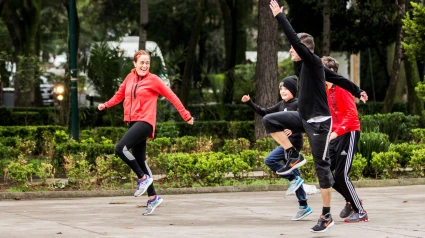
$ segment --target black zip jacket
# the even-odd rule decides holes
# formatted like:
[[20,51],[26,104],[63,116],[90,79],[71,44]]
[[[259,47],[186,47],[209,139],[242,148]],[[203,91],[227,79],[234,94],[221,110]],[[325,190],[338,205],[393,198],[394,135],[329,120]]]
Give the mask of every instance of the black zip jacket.
[[325,72],[326,74],[326,80],[348,91],[355,96],[359,98],[362,91],[359,87],[349,80],[324,67],[320,58],[309,50],[300,40],[283,13],[279,13],[276,17],[290,43],[299,56],[302,60],[299,70],[299,75],[300,81],[298,98],[299,104],[299,111],[301,118],[307,121],[313,118],[323,116],[331,116],[328,106],[325,82]]
[[[247,101],[246,104],[251,108],[258,114],[263,117],[268,114],[273,113],[285,111],[297,111],[298,109],[298,100],[297,98],[293,98],[286,102],[282,99],[280,102],[273,106],[267,108],[263,108],[256,104],[251,100]],[[293,146],[299,150],[303,147],[303,138],[302,133],[293,133],[292,135],[288,137]]]

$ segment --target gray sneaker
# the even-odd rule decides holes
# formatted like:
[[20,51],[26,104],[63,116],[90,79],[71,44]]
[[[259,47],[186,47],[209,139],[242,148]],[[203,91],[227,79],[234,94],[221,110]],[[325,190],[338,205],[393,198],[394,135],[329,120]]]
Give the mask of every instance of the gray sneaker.
[[354,213],[354,211],[351,205],[351,203],[347,202],[343,209],[341,210],[340,215],[341,218],[346,218],[350,216],[350,215]]
[[365,213],[360,213],[356,212],[352,213],[349,217],[344,220],[344,221],[348,223],[359,222],[368,222],[368,216],[366,211],[363,212]]
[[144,180],[138,180],[137,189],[135,193],[134,194],[135,197],[138,197],[144,194],[147,190],[149,186],[153,183],[153,179],[148,175],[146,173],[146,179]]
[[308,206],[300,206],[298,211],[295,216],[293,216],[291,220],[295,220],[294,221],[300,220],[309,215],[314,211]]
[[145,211],[144,210],[143,215],[147,215],[152,214],[157,207],[160,206],[163,201],[162,197],[161,199],[157,194],[155,198],[153,201],[148,201],[147,203],[147,207]]

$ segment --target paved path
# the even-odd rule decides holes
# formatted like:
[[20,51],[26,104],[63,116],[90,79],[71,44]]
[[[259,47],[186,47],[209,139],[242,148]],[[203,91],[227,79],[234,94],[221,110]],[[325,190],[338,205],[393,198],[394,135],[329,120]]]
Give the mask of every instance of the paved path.
[[401,237],[425,237],[425,185],[367,188],[356,189],[364,202],[371,221],[364,223],[346,224],[338,216],[344,204],[342,198],[334,191],[331,210],[336,224],[325,233],[311,233],[310,228],[316,223],[321,211],[321,199],[320,194],[309,196],[309,204],[315,212],[301,221],[291,221],[290,219],[296,212],[298,207],[295,195],[285,196],[285,191],[255,192],[214,193],[175,195],[163,195],[164,202],[151,216],[141,216],[145,207],[137,207],[145,204],[147,197],[137,198],[129,196],[34,200],[0,200],[0,237],[61,237],[207,237],[348,237],[362,238]]

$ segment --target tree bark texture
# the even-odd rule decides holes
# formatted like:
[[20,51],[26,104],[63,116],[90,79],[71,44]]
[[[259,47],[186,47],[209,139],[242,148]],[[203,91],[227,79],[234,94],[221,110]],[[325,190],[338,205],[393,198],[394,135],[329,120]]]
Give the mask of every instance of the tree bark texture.
[[[268,107],[277,103],[278,99],[277,61],[278,41],[278,25],[276,20],[273,16],[269,6],[270,0],[259,0],[258,5],[258,33],[257,46],[258,44],[255,84],[256,103],[263,107]],[[267,136],[263,125],[261,116],[255,114],[255,138],[260,139]]]
[[234,69],[237,64],[245,63],[245,54],[247,42],[246,25],[246,20],[252,5],[252,0],[220,0],[220,6],[222,11],[224,22],[225,59],[225,66],[226,74],[224,89],[223,103],[232,103],[234,90]]
[[140,0],[140,13],[139,32],[139,50],[145,50],[146,48],[147,35],[147,31],[146,29],[149,21],[148,20],[148,0]]
[[191,86],[191,80],[193,73],[196,55],[196,49],[200,33],[204,19],[204,15],[206,0],[201,0],[199,3],[198,10],[196,18],[195,23],[188,45],[186,53],[186,57],[184,71],[180,93],[180,98],[182,102],[185,106],[188,106],[188,102]]
[[331,26],[330,19],[330,4],[329,0],[323,0],[323,33],[322,52],[323,56],[329,56],[330,54],[330,24]]
[[403,57],[403,50],[401,42],[402,42],[403,36],[402,24],[401,20],[405,17],[405,0],[397,0],[396,3],[398,7],[397,16],[397,29],[395,53],[390,80],[389,84],[384,101],[384,105],[381,113],[390,113],[392,109],[394,102],[396,92],[396,88],[398,84],[399,75],[401,62]]
[[423,100],[419,97],[418,96],[415,90],[415,88],[420,81],[418,69],[416,62],[412,62],[409,57],[406,54],[404,57],[404,64],[407,84],[408,104],[408,108],[409,114],[414,115],[421,115],[423,110],[424,106]]
[[[5,23],[13,43],[14,48],[13,57],[16,64],[16,72],[24,70],[19,68],[19,61],[18,56],[30,57],[38,55],[37,48],[37,42],[36,37],[39,36],[36,31],[39,29],[41,5],[41,0],[35,0],[25,1],[25,5],[17,1],[10,1],[4,0],[0,2],[1,17]],[[15,106],[29,106],[34,105],[34,81],[38,80],[38,74],[32,76],[34,77],[22,77],[17,74],[14,78],[15,98]]]

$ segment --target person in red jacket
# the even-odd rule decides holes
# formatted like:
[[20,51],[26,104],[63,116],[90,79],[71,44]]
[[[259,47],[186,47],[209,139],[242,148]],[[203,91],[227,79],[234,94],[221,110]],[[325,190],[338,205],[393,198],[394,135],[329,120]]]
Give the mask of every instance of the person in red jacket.
[[[348,174],[351,168],[360,135],[360,123],[356,106],[353,96],[347,91],[335,85],[330,82],[326,81],[326,88],[329,108],[332,116],[332,131],[330,135],[329,151],[329,155],[331,162],[331,171],[333,172],[334,180],[333,188],[345,198],[346,204],[340,215],[341,218],[346,218],[344,222],[368,222],[368,216],[362,205]],[[325,55],[322,60],[324,66],[337,73],[340,64],[333,58]]]
[[117,144],[115,149],[116,153],[136,174],[138,178],[137,190],[133,195],[137,197],[143,195],[147,190],[149,199],[147,203],[147,207],[143,215],[149,215],[164,201],[156,193],[153,184],[152,174],[146,162],[146,142],[147,138],[153,138],[155,130],[157,106],[157,101],[160,94],[169,100],[187,123],[192,125],[194,120],[189,111],[187,111],[179,99],[171,89],[156,75],[149,72],[151,58],[147,51],[141,50],[135,53],[133,60],[134,68],[126,77],[113,97],[108,101],[97,106],[100,111],[111,107],[124,100],[124,120],[128,125],[128,130]]

